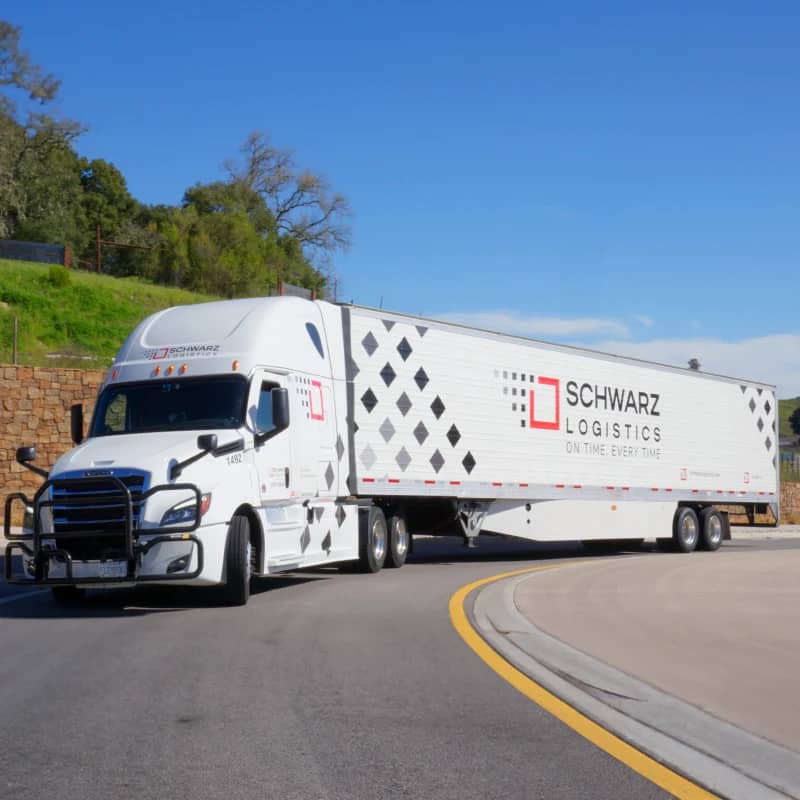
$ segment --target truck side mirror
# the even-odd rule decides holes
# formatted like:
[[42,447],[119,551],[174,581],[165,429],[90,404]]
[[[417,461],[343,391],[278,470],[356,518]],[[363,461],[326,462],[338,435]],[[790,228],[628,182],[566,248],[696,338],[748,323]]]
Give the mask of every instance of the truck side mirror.
[[276,387],[271,390],[272,404],[272,414],[274,431],[278,432],[288,428],[290,422],[289,401],[289,396],[288,389],[281,387]]
[[24,465],[28,462],[32,461],[36,459],[36,448],[33,446],[21,447],[16,450],[16,459],[19,464]]
[[30,463],[36,458],[36,448],[32,446],[18,448],[16,452],[16,460],[22,466],[46,479],[49,477],[49,472],[41,468]]
[[217,449],[218,443],[216,434],[204,434],[197,437],[197,448],[204,452],[212,452]]
[[267,431],[257,434],[255,438],[255,444],[259,446],[290,426],[289,394],[288,389],[281,387],[271,388],[270,397],[271,397],[272,427]]
[[84,427],[83,408],[82,404],[73,404],[70,409],[70,421],[71,439],[75,445],[81,444],[84,438]]

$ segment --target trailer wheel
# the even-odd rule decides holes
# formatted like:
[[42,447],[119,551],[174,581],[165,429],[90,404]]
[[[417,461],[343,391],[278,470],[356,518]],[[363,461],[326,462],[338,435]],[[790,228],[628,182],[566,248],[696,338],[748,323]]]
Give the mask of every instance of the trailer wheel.
[[247,604],[250,593],[250,537],[249,522],[247,518],[237,514],[232,519],[228,530],[224,563],[226,580],[222,592],[223,598],[228,605],[242,606]]
[[703,550],[712,551],[718,550],[724,537],[725,527],[722,514],[711,506],[703,509],[700,515],[700,531],[699,548]]
[[57,605],[65,607],[73,606],[79,603],[85,598],[85,590],[79,586],[69,585],[60,585],[58,586],[51,586],[52,597]]
[[688,553],[693,551],[698,544],[700,527],[697,515],[693,509],[689,507],[680,507],[676,512],[673,523],[673,540],[676,548],[683,553]]
[[411,535],[408,531],[406,520],[402,515],[397,514],[391,516],[388,521],[388,537],[389,543],[386,556],[385,566],[393,568],[401,568],[406,561],[409,552]]
[[387,542],[388,536],[386,519],[381,509],[372,505],[370,508],[360,511],[359,520],[359,553],[358,570],[363,573],[378,573],[384,565],[387,554]]

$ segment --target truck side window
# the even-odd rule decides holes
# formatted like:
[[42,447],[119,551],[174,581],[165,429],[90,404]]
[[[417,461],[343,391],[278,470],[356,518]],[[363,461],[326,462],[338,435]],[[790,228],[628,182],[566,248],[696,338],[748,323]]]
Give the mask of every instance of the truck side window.
[[256,417],[256,428],[258,433],[265,433],[274,428],[272,412],[272,397],[271,392],[273,388],[277,388],[279,384],[264,381],[261,386]]

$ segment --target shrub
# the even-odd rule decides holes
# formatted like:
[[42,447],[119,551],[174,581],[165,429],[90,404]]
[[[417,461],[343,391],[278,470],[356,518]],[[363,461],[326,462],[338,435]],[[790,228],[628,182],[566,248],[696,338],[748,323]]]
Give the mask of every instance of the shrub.
[[53,265],[49,267],[48,276],[48,280],[51,285],[55,287],[62,288],[70,284],[71,278],[69,271],[65,267],[58,265]]

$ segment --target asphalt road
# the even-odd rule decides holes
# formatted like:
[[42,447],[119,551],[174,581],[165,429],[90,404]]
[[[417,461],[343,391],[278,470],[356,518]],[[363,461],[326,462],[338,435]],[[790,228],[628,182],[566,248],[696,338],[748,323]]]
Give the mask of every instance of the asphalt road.
[[[577,735],[507,685],[468,649],[449,623],[447,607],[451,593],[468,582],[543,560],[581,557],[580,547],[557,549],[490,538],[476,551],[463,551],[455,540],[420,540],[412,564],[371,577],[324,570],[260,581],[247,608],[218,607],[211,593],[160,589],[93,593],[86,605],[65,611],[55,606],[47,592],[8,602],[10,588],[0,583],[0,759],[0,798],[210,798],[548,798],[664,798],[663,792]],[[750,541],[738,547],[761,548],[784,545]]]

